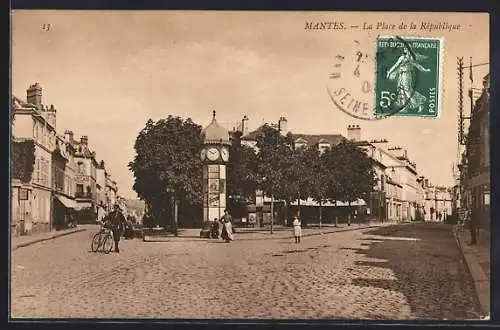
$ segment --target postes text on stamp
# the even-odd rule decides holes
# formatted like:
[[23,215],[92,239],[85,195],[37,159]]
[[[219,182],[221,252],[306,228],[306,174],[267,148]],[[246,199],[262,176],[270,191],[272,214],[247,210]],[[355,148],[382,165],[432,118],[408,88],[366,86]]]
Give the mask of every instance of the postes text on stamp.
[[441,79],[441,59],[443,43],[442,39],[436,38],[421,38],[411,37],[399,38],[378,36],[376,43],[377,55],[381,55],[377,59],[375,94],[375,115],[383,117],[390,115],[395,116],[439,117],[441,95],[440,85]]

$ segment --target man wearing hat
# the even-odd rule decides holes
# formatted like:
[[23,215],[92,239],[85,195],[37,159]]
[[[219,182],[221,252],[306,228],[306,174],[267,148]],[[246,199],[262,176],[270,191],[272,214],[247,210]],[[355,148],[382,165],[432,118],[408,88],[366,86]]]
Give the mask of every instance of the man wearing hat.
[[111,229],[113,231],[113,235],[115,246],[115,252],[119,253],[119,242],[125,226],[125,218],[121,211],[120,206],[117,204],[114,205],[114,210],[109,214]]

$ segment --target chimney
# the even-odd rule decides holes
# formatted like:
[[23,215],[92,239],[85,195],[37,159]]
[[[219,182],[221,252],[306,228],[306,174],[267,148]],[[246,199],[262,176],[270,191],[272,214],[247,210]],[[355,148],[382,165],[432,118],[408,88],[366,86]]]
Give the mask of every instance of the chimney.
[[361,141],[361,129],[359,125],[348,125],[347,132],[347,139],[355,142]]
[[279,122],[278,120],[278,125],[280,132],[282,135],[286,135],[288,133],[287,120],[285,117],[280,117]]
[[244,136],[248,134],[248,125],[246,123],[249,119],[246,115],[242,118],[241,127],[242,136]]
[[100,165],[100,167],[104,169],[105,167],[105,165],[104,160],[101,160]]
[[73,142],[74,136],[74,135],[73,131],[67,130],[64,132],[65,138],[68,142]]
[[42,105],[42,89],[38,82],[30,86],[27,90],[27,102],[36,105],[37,108],[40,109]]
[[57,112],[53,104],[51,104],[49,109],[48,107],[46,111],[46,113],[48,122],[55,128],[56,126],[56,112]]
[[88,144],[88,138],[85,134],[84,136],[82,136],[80,140],[81,144],[87,146]]

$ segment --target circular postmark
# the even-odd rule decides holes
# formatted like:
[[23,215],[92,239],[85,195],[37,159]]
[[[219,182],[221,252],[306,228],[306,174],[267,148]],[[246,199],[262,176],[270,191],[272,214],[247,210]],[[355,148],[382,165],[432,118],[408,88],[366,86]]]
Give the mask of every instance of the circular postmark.
[[[382,37],[378,36],[375,45],[363,49],[359,42],[355,41],[354,46],[334,58],[333,69],[328,78],[327,91],[330,98],[337,108],[352,117],[362,120],[379,120],[405,112],[408,106],[412,101],[418,81],[418,71],[412,70],[412,63],[416,63],[416,56],[409,43],[401,37]],[[382,90],[378,90],[380,86],[387,86]]]

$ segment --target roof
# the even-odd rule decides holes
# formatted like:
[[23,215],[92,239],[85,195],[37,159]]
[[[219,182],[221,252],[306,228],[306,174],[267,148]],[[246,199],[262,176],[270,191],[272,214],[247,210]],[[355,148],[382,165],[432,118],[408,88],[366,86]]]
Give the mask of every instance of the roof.
[[85,145],[77,141],[72,141],[72,143],[71,143],[75,150],[75,157],[92,158],[96,157],[95,156],[94,152],[93,152],[89,149],[88,145]]
[[202,130],[202,134],[204,138],[204,143],[218,143],[229,144],[229,132],[222,126],[216,121],[215,115],[215,111],[213,111],[213,118],[211,123],[207,127]]
[[[308,145],[314,145],[320,143],[328,143],[333,146],[339,144],[345,137],[340,134],[297,134],[290,132],[291,136],[294,141],[301,139],[306,141]],[[241,140],[248,141],[256,141],[257,137],[260,133],[263,126],[260,127],[253,131],[241,137]]]
[[333,146],[338,144],[345,138],[340,134],[322,134],[318,135],[310,134],[297,134],[291,133],[292,138],[296,141],[302,140],[306,141],[308,145],[313,145],[321,143],[328,143]]

